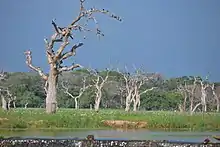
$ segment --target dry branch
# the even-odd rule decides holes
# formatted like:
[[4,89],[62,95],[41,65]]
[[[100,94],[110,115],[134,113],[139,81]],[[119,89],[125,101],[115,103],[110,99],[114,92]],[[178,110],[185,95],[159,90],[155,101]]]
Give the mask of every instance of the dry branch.
[[82,46],[83,44],[84,43],[79,43],[75,45],[74,45],[71,50],[65,53],[61,56],[60,60],[64,60],[72,56],[75,56],[76,52],[76,49]]
[[32,55],[30,54],[32,54],[30,50],[28,50],[25,52],[26,60],[26,64],[33,70],[37,72],[38,72],[38,73],[43,79],[47,81],[48,79],[48,78],[43,72],[40,68],[41,67],[36,67],[32,65]]
[[79,92],[77,96],[75,96],[72,94],[71,93],[69,90],[69,87],[65,85],[68,83],[66,82],[65,81],[66,84],[64,84],[63,80],[61,83],[63,90],[64,88],[64,93],[68,95],[72,98],[74,99],[75,103],[75,109],[78,109],[79,108],[78,103],[78,99],[82,96],[86,89],[87,89],[93,85],[87,85],[86,87],[86,76],[85,78],[84,76],[82,81],[83,85],[79,90]]
[[68,67],[68,66],[63,67],[58,70],[59,72],[60,73],[64,71],[68,71],[72,70],[76,68],[83,67],[79,64],[73,64],[73,65]]

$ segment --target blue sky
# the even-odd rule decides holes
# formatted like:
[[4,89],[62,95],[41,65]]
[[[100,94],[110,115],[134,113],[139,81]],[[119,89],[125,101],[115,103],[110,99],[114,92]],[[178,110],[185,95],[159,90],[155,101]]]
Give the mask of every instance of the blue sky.
[[[198,75],[205,76],[209,71],[211,75],[210,79],[220,81],[220,68],[219,64],[220,46],[220,0],[141,0],[137,1],[133,0],[95,0],[91,1],[87,0],[86,7],[89,8],[94,6],[107,9],[123,18],[124,22],[118,22],[102,15],[97,15],[100,27],[106,36],[100,40],[93,34],[87,34],[87,39],[83,40],[82,35],[78,34],[73,43],[83,41],[85,45],[77,51],[77,56],[65,62],[69,66],[72,62],[79,63],[86,67],[91,66],[94,68],[102,69],[110,65],[123,67],[126,64],[130,70],[133,64],[137,67],[143,66],[147,72],[158,72],[167,77],[172,77],[186,75]],[[42,67],[44,71],[48,72],[48,67],[45,52],[45,45],[43,39],[51,36],[53,29],[50,21],[55,17],[58,25],[63,26],[67,25],[77,16],[79,8],[79,0],[67,0],[63,1],[57,0],[21,0],[17,1],[13,0],[0,0],[0,26],[1,30],[0,37],[1,48],[0,61],[0,67],[8,71],[30,71],[25,64],[25,58],[23,52],[28,49],[31,49],[33,53],[33,61],[34,65]]]

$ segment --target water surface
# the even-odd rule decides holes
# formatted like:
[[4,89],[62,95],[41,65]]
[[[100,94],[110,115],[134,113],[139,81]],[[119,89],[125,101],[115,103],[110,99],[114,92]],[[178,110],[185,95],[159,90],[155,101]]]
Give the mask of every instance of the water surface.
[[203,142],[204,139],[207,138],[214,142],[219,142],[212,138],[213,135],[220,135],[220,132],[200,132],[178,131],[161,131],[139,130],[126,130],[128,131],[122,130],[33,130],[14,131],[4,130],[0,130],[2,136],[12,137],[11,136],[30,138],[30,137],[37,138],[45,138],[66,139],[78,137],[79,138],[84,138],[88,135],[89,135],[93,134],[96,139],[110,139],[141,140],[166,140],[177,141],[196,142]]

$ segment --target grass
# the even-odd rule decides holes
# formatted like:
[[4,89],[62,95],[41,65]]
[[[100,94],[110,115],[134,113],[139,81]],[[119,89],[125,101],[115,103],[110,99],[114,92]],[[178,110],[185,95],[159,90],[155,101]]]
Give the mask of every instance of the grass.
[[98,113],[88,110],[59,109],[57,113],[50,115],[45,113],[44,109],[15,109],[7,112],[0,109],[0,128],[13,129],[45,129],[43,128],[52,129],[75,129],[79,128],[90,129],[97,129],[106,128],[102,122],[102,120],[118,120],[141,121],[147,121],[147,129],[179,129],[177,130],[185,129],[193,131],[194,130],[201,130],[205,131],[210,130],[220,130],[220,113],[206,113],[208,114],[197,113],[192,116],[186,113],[185,114],[176,112],[155,111],[151,111],[131,112],[127,113],[122,110],[102,110]]

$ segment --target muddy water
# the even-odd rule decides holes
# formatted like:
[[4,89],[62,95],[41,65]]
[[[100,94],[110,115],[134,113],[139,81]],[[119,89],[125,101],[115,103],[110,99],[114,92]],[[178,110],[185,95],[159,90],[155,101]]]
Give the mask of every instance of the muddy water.
[[130,130],[126,131],[114,130],[66,130],[38,130],[32,131],[34,130],[24,131],[18,131],[0,130],[0,135],[9,137],[10,136],[22,137],[47,138],[57,138],[66,139],[78,137],[79,138],[84,138],[88,135],[94,134],[92,135],[94,135],[96,139],[123,139],[128,140],[126,139],[133,140],[163,140],[179,141],[196,142],[202,142],[205,138],[209,138],[210,139],[214,142],[218,142],[211,137],[214,135],[220,135],[220,132],[188,132],[180,131],[182,132],[175,131],[169,132],[171,131],[159,131],[139,130]]

